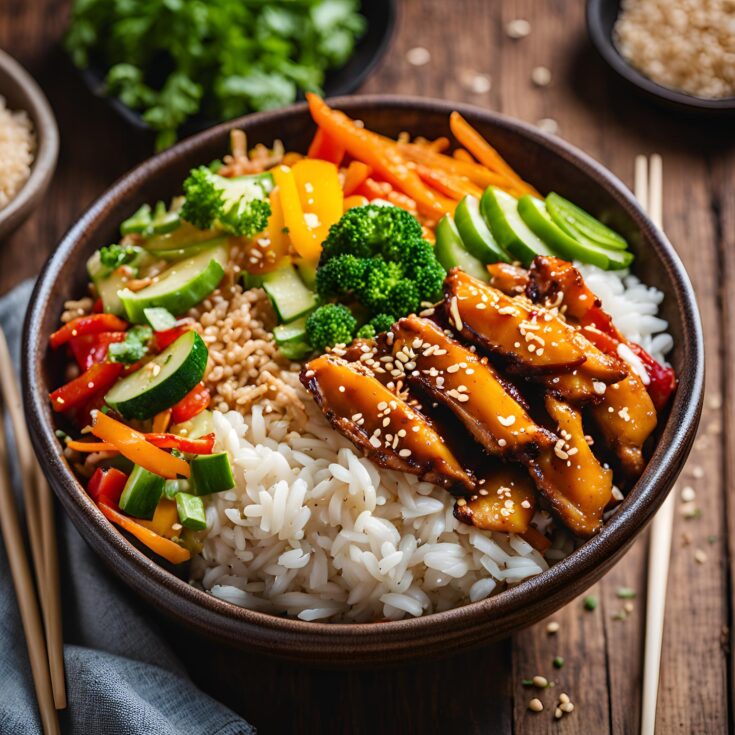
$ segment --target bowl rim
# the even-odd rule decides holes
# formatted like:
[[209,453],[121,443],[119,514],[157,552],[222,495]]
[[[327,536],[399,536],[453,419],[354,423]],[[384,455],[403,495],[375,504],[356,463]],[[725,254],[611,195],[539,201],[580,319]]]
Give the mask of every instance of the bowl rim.
[[40,198],[50,183],[57,160],[59,148],[59,133],[56,121],[49,102],[35,79],[11,56],[0,48],[0,66],[17,85],[23,99],[24,109],[33,123],[37,144],[37,149],[32,163],[30,176],[16,195],[0,212],[0,228],[10,222],[20,223],[25,215],[30,213],[35,199]]
[[[222,600],[180,579],[137,549],[100,513],[61,456],[43,387],[42,364],[47,347],[37,340],[57,272],[86,230],[95,225],[115,199],[147,177],[158,175],[170,161],[193,153],[210,142],[223,138],[232,127],[262,122],[274,126],[287,117],[308,116],[305,102],[277,111],[258,113],[221,124],[184,141],[132,169],[102,194],[72,226],[45,265],[35,286],[23,329],[22,372],[25,409],[36,454],[71,518],[90,532],[87,541],[108,547],[107,563],[115,556],[117,574],[155,605],[216,638],[251,648],[261,643],[264,652],[289,658],[289,649],[321,655],[342,651],[357,656],[399,651],[433,634],[441,633],[443,647],[477,633],[490,622],[534,607],[563,594],[564,586],[577,577],[589,579],[608,557],[628,546],[646,525],[666,496],[691,447],[702,406],[704,371],[702,328],[694,291],[679,257],[664,234],[656,228],[621,181],[591,157],[558,138],[546,134],[527,123],[473,106],[441,100],[390,95],[369,95],[330,99],[330,104],[349,113],[366,107],[406,109],[447,114],[456,109],[469,119],[487,122],[540,144],[571,163],[598,182],[630,216],[659,255],[672,287],[676,311],[681,319],[681,362],[689,368],[686,381],[681,380],[662,435],[668,443],[659,442],[635,489],[598,535],[539,575],[490,598],[427,616],[379,623],[339,623],[307,622],[246,609]],[[257,641],[242,641],[244,635],[256,633]]]
[[[586,23],[589,35],[597,51],[612,69],[627,81],[650,95],[668,103],[697,112],[728,113],[735,111],[735,95],[719,98],[702,98],[659,84],[643,74],[628,62],[617,49],[610,35],[606,31],[600,14],[602,7],[611,0],[586,0]],[[619,10],[619,0],[615,0]]]

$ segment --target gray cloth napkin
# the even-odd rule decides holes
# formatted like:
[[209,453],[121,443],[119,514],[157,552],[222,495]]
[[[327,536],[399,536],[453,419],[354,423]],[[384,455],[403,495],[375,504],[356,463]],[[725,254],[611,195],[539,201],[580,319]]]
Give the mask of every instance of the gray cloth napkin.
[[[175,655],[159,633],[158,622],[149,609],[104,568],[60,509],[57,514],[64,621],[65,663],[69,707],[59,715],[63,732],[78,735],[248,735],[255,730],[233,712],[196,688]],[[25,642],[4,546],[0,543],[0,735],[33,735],[41,731]],[[15,363],[19,364],[22,323],[33,284],[27,280],[0,300],[0,323],[5,331]]]

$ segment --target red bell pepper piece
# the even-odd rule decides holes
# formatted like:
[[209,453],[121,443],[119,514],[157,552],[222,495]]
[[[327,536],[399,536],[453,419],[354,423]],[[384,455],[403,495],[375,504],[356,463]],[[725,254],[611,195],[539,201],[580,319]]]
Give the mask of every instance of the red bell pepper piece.
[[114,509],[119,509],[119,500],[128,478],[128,475],[114,468],[97,468],[88,484],[88,492],[91,498],[97,503],[101,502],[110,506]]
[[185,422],[195,417],[208,407],[211,399],[210,391],[206,387],[202,381],[195,388],[176,404],[172,408],[171,419],[172,423],[176,424]]
[[189,454],[212,454],[215,440],[215,434],[211,433],[197,439],[191,439],[168,433],[147,433],[144,438],[149,442],[160,449],[177,449],[182,452]]
[[96,314],[104,312],[104,308],[102,299],[101,298],[97,298],[92,308],[92,312]]
[[73,338],[69,341],[69,345],[74,356],[79,366],[83,370],[88,370],[93,364],[104,362],[108,354],[108,348],[111,343],[122,342],[125,338],[125,332],[103,332],[98,334],[93,334],[81,335]]
[[177,339],[192,328],[190,324],[183,324],[181,325],[175,326],[170,329],[158,332],[155,333],[152,342],[152,349],[156,352],[160,352],[165,349]]
[[632,342],[628,342],[628,346],[634,352],[644,365],[649,375],[650,381],[647,387],[648,392],[657,410],[663,409],[676,388],[677,382],[676,376],[674,370],[670,367],[665,367],[658,362],[646,351],[639,345]]
[[93,365],[81,375],[68,383],[62,386],[50,394],[50,398],[54,411],[63,412],[90,402],[103,391],[107,391],[115,382],[121,373],[123,365],[119,363],[98,363]]
[[112,314],[92,314],[79,317],[69,322],[51,335],[50,340],[51,347],[55,349],[65,344],[75,337],[83,335],[96,334],[103,332],[125,331],[128,326],[127,322]]

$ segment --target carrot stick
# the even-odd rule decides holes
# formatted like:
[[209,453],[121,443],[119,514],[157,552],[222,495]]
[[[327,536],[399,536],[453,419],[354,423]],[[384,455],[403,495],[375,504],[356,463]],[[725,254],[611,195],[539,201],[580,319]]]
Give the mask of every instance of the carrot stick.
[[349,165],[346,172],[343,188],[344,197],[351,196],[371,174],[371,168],[361,161],[353,160]]
[[325,160],[334,163],[338,167],[344,157],[345,151],[343,147],[338,144],[319,127],[309,147],[307,157],[310,158]]
[[450,116],[450,127],[457,140],[481,163],[488,168],[503,175],[525,193],[529,193],[539,196],[538,192],[521,178],[489,143],[455,110]]
[[469,163],[475,163],[475,161],[466,149],[462,148],[457,148],[459,149],[455,149],[452,155],[456,160],[463,161]]
[[458,176],[464,176],[483,189],[489,186],[497,186],[506,190],[513,188],[507,178],[477,163],[460,161],[443,154],[436,153],[427,148],[414,144],[398,144],[398,148],[408,160]]
[[445,198],[436,194],[423,183],[416,172],[410,168],[394,143],[389,144],[379,136],[364,128],[357,127],[352,120],[343,113],[329,108],[323,100],[313,93],[308,93],[307,99],[312,117],[316,123],[320,127],[353,157],[371,166],[376,173],[414,200],[421,210],[438,217],[452,210],[452,204]]
[[461,200],[465,195],[470,194],[478,198],[482,196],[483,190],[468,179],[464,177],[457,177],[451,174],[433,169],[420,164],[416,166],[416,170],[421,179],[441,193],[457,201]]

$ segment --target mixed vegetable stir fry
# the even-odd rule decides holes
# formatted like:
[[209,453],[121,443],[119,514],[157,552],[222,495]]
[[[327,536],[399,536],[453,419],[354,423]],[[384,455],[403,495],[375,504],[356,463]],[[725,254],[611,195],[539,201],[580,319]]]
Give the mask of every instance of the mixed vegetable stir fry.
[[[586,537],[598,530],[613,490],[612,470],[592,452],[582,418],[589,413],[620,466],[623,479],[638,477],[644,466],[643,446],[677,384],[673,372],[622,336],[570,260],[608,269],[628,268],[634,258],[622,236],[555,192],[542,199],[457,112],[450,117],[450,128],[461,146],[449,154],[450,141],[382,137],[310,94],[307,99],[317,130],[306,156],[260,145],[247,153],[244,134],[234,131],[232,155],[191,171],[172,203],[144,204],[121,224],[119,242],[100,248],[87,263],[94,309],[69,320],[50,338],[51,349],[67,351],[74,376],[50,395],[51,406],[85,437],[61,436],[91,496],[105,516],[171,563],[186,561],[199,547],[206,524],[205,497],[235,487],[228,453],[216,451],[207,381],[208,349],[199,323],[188,314],[228,279],[242,289],[263,288],[279,321],[272,334],[284,361],[307,361],[301,379],[333,425],[382,466],[415,473],[457,494],[456,518],[481,528],[521,533],[540,549],[546,540],[529,524],[540,495],[575,534]],[[472,440],[456,446],[467,430]]]

